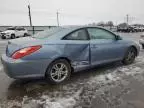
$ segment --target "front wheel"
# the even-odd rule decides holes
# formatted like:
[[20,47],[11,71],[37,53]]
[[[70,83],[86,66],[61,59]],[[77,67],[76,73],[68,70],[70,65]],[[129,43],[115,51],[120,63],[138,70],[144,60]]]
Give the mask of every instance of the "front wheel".
[[136,55],[136,51],[135,48],[131,47],[130,47],[126,53],[124,59],[122,60],[123,64],[128,65],[133,63],[135,59]]
[[6,39],[6,37],[5,36],[1,36],[2,39]]
[[142,48],[144,49],[144,44],[142,44]]
[[23,37],[26,37],[27,35],[28,34],[24,33]]
[[69,63],[65,60],[64,59],[61,59],[57,60],[52,63],[51,63],[46,72],[46,78],[50,83],[54,84],[58,84],[65,81],[65,80],[69,79],[69,78],[71,74],[71,67]]

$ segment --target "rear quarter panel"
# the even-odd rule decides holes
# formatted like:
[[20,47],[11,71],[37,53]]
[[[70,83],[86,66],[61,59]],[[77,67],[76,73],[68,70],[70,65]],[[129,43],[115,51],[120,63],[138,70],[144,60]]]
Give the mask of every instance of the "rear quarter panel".
[[39,50],[30,55],[24,57],[21,59],[28,60],[34,60],[49,59],[47,60],[51,59],[52,61],[58,58],[64,57],[70,60],[72,65],[72,66],[76,67],[74,66],[82,65],[82,62],[84,66],[89,65],[89,41],[87,42],[79,42],[73,43],[73,41],[60,40],[62,41],[57,41],[56,43],[56,41],[52,43],[48,43],[42,44],[42,48]]

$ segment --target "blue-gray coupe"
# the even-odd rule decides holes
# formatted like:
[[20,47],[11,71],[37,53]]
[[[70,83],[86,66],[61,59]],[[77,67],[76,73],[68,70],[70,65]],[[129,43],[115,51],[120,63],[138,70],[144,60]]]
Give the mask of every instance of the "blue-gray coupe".
[[133,63],[136,57],[138,56],[140,48],[135,42],[128,40],[124,40],[118,35],[110,31],[100,27],[94,27],[88,26],[78,27],[58,27],[43,31],[36,34],[30,37],[26,37],[17,39],[9,40],[6,50],[6,54],[3,54],[1,58],[4,69],[6,73],[9,77],[17,79],[32,78],[44,77],[52,83],[57,84],[62,82],[68,79],[72,72],[76,72],[82,70],[96,66],[96,65],[119,61],[127,65]]

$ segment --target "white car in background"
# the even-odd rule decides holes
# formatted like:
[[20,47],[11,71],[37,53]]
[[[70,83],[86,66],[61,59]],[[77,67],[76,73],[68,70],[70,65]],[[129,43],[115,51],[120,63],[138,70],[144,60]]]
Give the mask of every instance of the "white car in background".
[[28,35],[28,31],[23,27],[10,27],[5,31],[1,32],[1,38],[4,39],[10,38],[13,39],[19,37],[24,37]]
[[141,33],[142,31],[143,33],[144,29],[143,27],[139,27]]
[[144,48],[144,33],[143,35],[142,33],[141,38],[139,42],[142,46],[143,50]]

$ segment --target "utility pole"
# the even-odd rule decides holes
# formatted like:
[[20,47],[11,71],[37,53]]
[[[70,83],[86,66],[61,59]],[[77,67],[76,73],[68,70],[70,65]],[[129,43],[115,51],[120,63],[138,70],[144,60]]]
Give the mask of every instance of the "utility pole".
[[32,26],[31,13],[30,5],[29,3],[28,8],[29,14],[30,26]]
[[57,11],[56,15],[57,13],[57,24],[59,27],[59,12]]
[[31,13],[30,3],[29,5],[28,3],[28,11],[30,23],[31,28],[32,26],[33,33],[34,35],[34,28],[32,24]]
[[127,25],[129,24],[129,15],[127,13],[126,17]]

